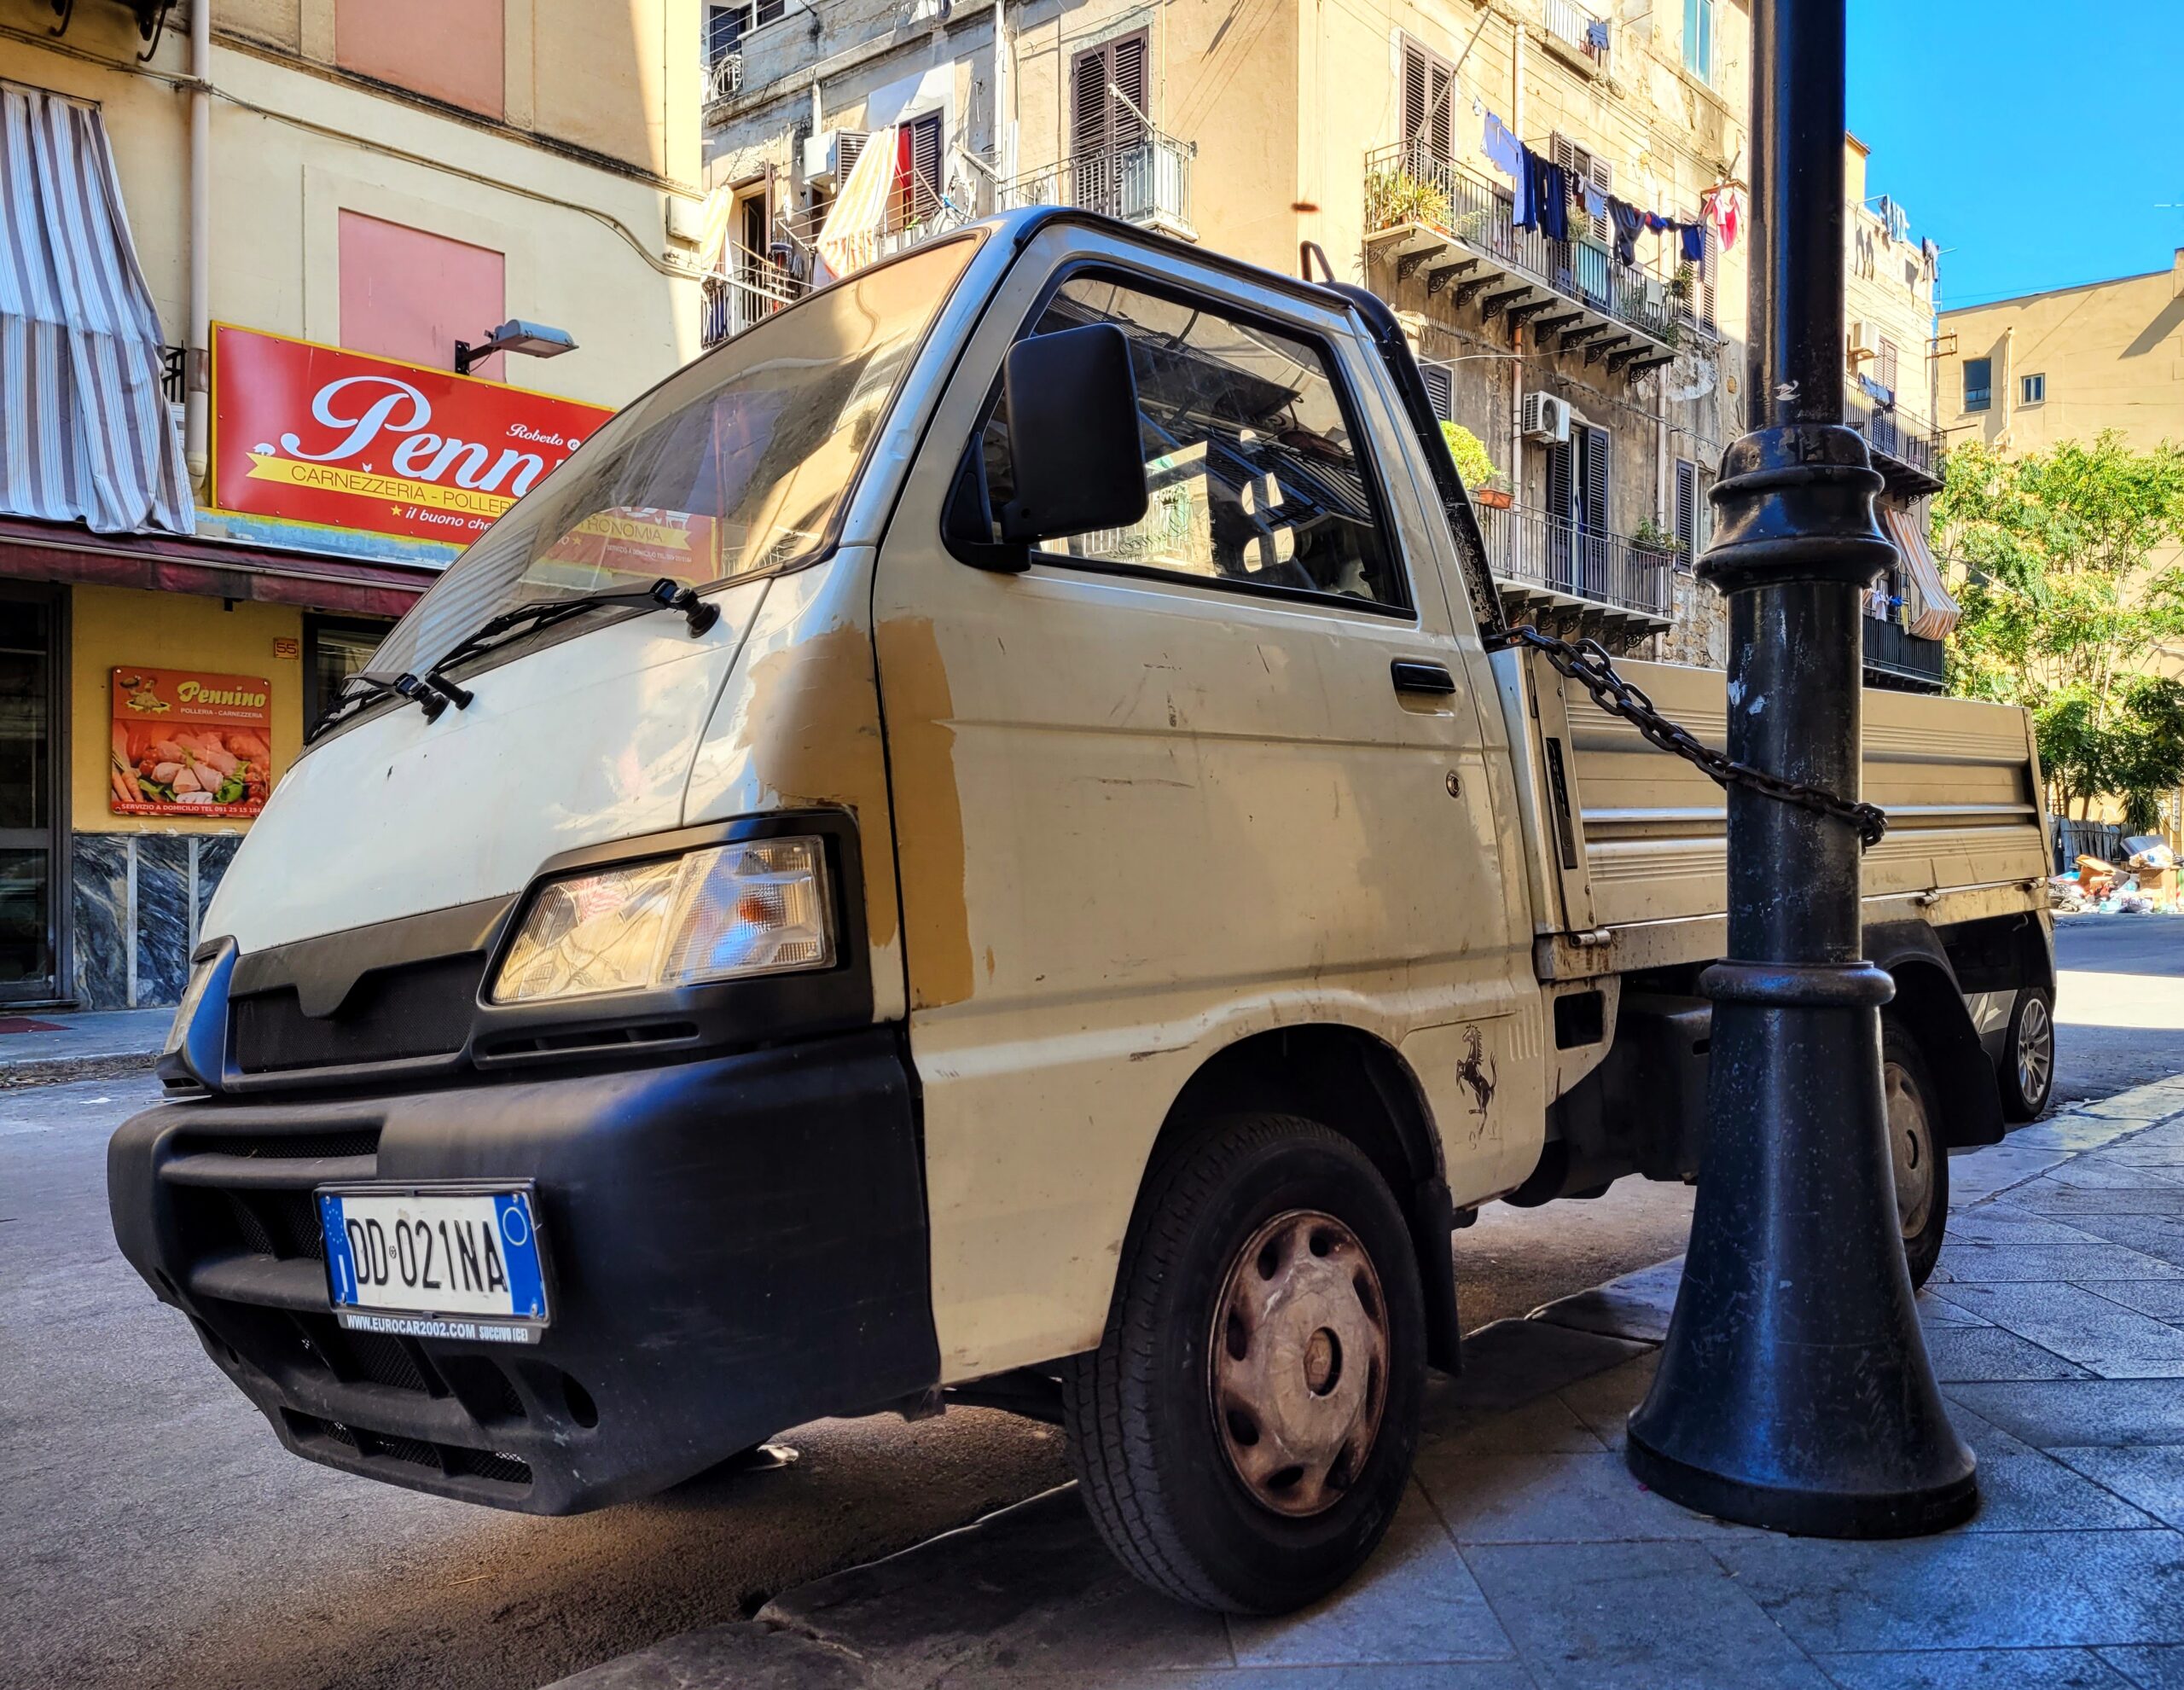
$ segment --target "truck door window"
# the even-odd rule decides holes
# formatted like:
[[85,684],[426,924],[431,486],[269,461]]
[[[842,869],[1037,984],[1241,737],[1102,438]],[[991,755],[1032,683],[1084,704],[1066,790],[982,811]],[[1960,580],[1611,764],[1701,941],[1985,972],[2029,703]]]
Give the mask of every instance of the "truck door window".
[[[1155,294],[1101,276],[1078,275],[1059,288],[1031,332],[1044,334],[1094,322],[1114,322],[1131,341],[1149,495],[1147,514],[1133,526],[1054,542],[1047,552],[1095,563],[1409,608],[1409,595],[1381,515],[1379,497],[1329,356],[1310,342],[1224,314],[1203,302]],[[997,398],[983,438],[989,500],[996,508],[1014,492],[1003,398]]]

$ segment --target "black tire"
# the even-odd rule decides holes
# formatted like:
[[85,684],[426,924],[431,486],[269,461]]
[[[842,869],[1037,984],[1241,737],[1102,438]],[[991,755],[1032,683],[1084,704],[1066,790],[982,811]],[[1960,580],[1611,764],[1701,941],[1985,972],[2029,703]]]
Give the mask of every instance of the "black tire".
[[1907,1264],[1914,1289],[1925,1286],[1937,1265],[1943,1244],[1949,1208],[1949,1160],[1942,1141],[1942,1101],[1920,1046],[1907,1025],[1885,1012],[1882,1019],[1884,1097]]
[[[1180,1601],[1213,1611],[1251,1614],[1287,1613],[1336,1588],[1363,1564],[1386,1530],[1409,1482],[1426,1373],[1423,1293],[1403,1214],[1385,1182],[1356,1146],[1321,1124],[1294,1117],[1260,1114],[1215,1120],[1159,1159],[1148,1175],[1124,1251],[1113,1301],[1101,1347],[1073,1361],[1064,1377],[1064,1414],[1070,1459],[1090,1513],[1108,1548],[1141,1581]],[[1292,1373],[1308,1392],[1269,1405],[1281,1417],[1350,1414],[1345,1444],[1318,1478],[1288,1466],[1250,1480],[1241,1466],[1260,1443],[1261,1428],[1235,1408],[1217,1414],[1217,1394],[1248,1357],[1252,1369],[1286,1356],[1287,1368],[1267,1368],[1269,1382]],[[1263,1345],[1234,1318],[1256,1274],[1269,1283],[1316,1275],[1356,1308],[1336,1307],[1309,1338],[1318,1364],[1281,1342],[1298,1298],[1269,1303]],[[1332,1323],[1364,1321],[1352,1329],[1351,1355],[1378,1353],[1374,1362],[1345,1369]],[[1266,1449],[1288,1457],[1282,1425],[1270,1420]],[[1369,1432],[1362,1417],[1377,1379],[1380,1406]],[[1325,1373],[1330,1345],[1339,1380]],[[1342,1266],[1362,1255],[1364,1271]]]
[[2036,1120],[2052,1101],[2055,1069],[2055,1037],[2053,991],[2044,986],[2026,986],[2019,990],[2013,1004],[1996,1074],[2005,1119],[2019,1124]]

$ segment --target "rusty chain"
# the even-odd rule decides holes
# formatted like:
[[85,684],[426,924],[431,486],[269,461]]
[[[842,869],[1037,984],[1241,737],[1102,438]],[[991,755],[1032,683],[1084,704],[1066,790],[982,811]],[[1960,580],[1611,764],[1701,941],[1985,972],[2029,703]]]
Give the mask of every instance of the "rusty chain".
[[1691,762],[1723,788],[1738,787],[1850,823],[1867,850],[1879,843],[1889,826],[1885,812],[1872,804],[1847,799],[1821,788],[1780,778],[1734,760],[1702,743],[1686,729],[1664,717],[1644,691],[1616,672],[1610,655],[1596,639],[1567,641],[1527,625],[1511,627],[1490,638],[1490,649],[1523,646],[1539,651],[1561,676],[1583,686],[1604,711],[1631,723],[1653,746]]

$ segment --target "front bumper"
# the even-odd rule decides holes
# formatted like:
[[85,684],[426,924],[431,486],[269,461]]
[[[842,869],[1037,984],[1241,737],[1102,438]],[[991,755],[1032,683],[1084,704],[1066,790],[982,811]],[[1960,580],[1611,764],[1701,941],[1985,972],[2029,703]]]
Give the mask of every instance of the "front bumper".
[[[287,1448],[322,1463],[427,1491],[535,1513],[566,1513],[645,1495],[676,1483],[792,1424],[875,1408],[933,1385],[938,1375],[921,1163],[907,1071],[893,1034],[878,1030],[777,1048],[647,1069],[373,1096],[166,1103],[125,1122],[109,1146],[109,1198],[120,1248],[161,1298],[189,1314],[208,1353],[266,1415]],[[532,1180],[555,1293],[554,1322],[536,1346],[421,1339],[343,1331],[330,1312],[311,1190],[321,1182]]]

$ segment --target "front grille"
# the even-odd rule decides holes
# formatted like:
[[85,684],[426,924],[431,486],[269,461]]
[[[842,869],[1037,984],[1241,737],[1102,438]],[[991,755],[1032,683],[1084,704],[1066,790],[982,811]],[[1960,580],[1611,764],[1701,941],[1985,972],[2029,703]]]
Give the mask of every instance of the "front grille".
[[472,1019],[485,963],[485,952],[470,952],[375,971],[359,980],[334,1015],[318,1018],[304,1013],[295,987],[286,985],[231,998],[229,1007],[233,1059],[243,1074],[375,1063],[453,1054],[462,1048]]
[[369,1127],[346,1130],[276,1133],[188,1132],[177,1136],[177,1153],[212,1153],[250,1159],[304,1159],[372,1156],[376,1153],[380,1132],[377,1127]]
[[250,1253],[274,1256],[282,1259],[308,1257],[322,1261],[325,1256],[324,1237],[313,1193],[308,1190],[270,1190],[254,1188],[225,1192],[235,1224],[237,1242]]
[[530,1465],[517,1456],[502,1452],[431,1443],[395,1434],[385,1433],[285,1408],[282,1412],[292,1434],[299,1443],[329,1442],[346,1452],[371,1460],[388,1460],[455,1477],[479,1478],[515,1488],[529,1488],[534,1478]]
[[408,1341],[393,1335],[346,1329],[341,1335],[356,1371],[366,1380],[398,1390],[423,1394],[429,1390],[427,1380],[410,1350]]

